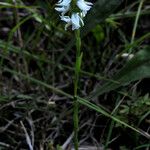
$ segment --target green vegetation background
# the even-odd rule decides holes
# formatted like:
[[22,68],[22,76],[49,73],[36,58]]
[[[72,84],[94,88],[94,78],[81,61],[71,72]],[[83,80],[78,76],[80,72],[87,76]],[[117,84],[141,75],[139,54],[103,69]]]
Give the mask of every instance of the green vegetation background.
[[[35,0],[31,1],[17,0],[1,0],[0,3],[0,149],[24,150],[51,150],[58,149],[70,150],[73,146],[73,122],[72,115],[74,70],[75,54],[75,41],[73,32],[71,30],[65,31],[63,22],[59,21],[59,14],[54,10],[56,1],[52,0]],[[85,25],[81,30],[82,45],[81,49],[83,53],[82,71],[80,75],[79,94],[78,100],[80,104],[79,115],[79,146],[89,149],[96,147],[100,149],[128,150],[135,149],[147,150],[150,146],[150,99],[149,95],[150,89],[150,46],[150,31],[150,22],[149,18],[150,12],[150,2],[147,0],[136,0],[132,1],[126,0],[95,0],[93,7],[85,19]]]

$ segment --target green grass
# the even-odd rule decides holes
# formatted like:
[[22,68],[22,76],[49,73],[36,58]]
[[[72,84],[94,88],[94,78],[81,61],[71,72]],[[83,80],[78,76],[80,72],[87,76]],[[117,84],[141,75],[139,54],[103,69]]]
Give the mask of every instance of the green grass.
[[[105,149],[112,149],[129,150],[148,149],[150,136],[149,128],[150,122],[149,118],[150,112],[149,82],[150,72],[150,54],[149,39],[150,35],[149,31],[148,16],[150,15],[149,2],[145,0],[134,1],[104,0],[105,1],[97,0],[94,5],[89,14],[85,20],[85,27],[81,28],[81,36],[75,37],[74,33],[70,30],[64,31],[64,25],[59,19],[59,14],[54,10],[55,2],[50,0],[42,1],[29,2],[21,0],[12,2],[8,0],[5,2],[0,2],[0,149],[4,150],[7,149],[23,149],[66,150],[73,147],[73,133],[75,137],[76,150],[80,147],[94,146]],[[130,52],[134,55],[133,59],[123,58],[121,54]],[[76,37],[79,41],[76,43]]]

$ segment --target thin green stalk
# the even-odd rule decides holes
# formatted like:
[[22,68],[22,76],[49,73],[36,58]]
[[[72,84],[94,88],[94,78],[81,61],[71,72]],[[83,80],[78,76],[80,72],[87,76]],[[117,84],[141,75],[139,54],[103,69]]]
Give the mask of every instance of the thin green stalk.
[[79,147],[78,140],[78,131],[79,127],[78,122],[79,122],[78,115],[79,107],[79,103],[77,99],[78,94],[78,90],[79,76],[81,65],[82,55],[80,51],[81,49],[81,45],[80,30],[76,30],[75,32],[76,42],[76,56],[75,71],[74,87],[74,95],[73,110],[73,114],[74,130],[74,144],[75,150],[78,150],[78,145]]
[[109,142],[112,134],[113,128],[115,124],[115,121],[113,120],[111,120],[109,128],[107,138],[106,136],[106,141],[104,149],[105,150],[109,149],[108,148]]
[[[144,0],[141,0],[140,2],[136,16],[133,29],[132,34],[131,40],[131,44],[133,44],[135,37],[137,27],[139,18],[141,11],[142,6],[144,2]],[[130,51],[132,50],[131,48]]]
[[[120,19],[131,18],[136,16],[137,15],[137,11],[135,11],[131,12],[119,13],[110,15],[110,19],[113,19],[115,21]],[[150,10],[148,9],[144,10],[141,10],[140,15],[140,16],[149,15],[150,14]]]
[[[106,142],[104,148],[104,150],[107,150],[108,148],[108,147],[112,134],[115,123],[116,122],[112,119],[109,126],[108,133],[106,138]],[[115,107],[111,113],[111,115],[115,116],[117,113],[117,109],[120,105],[122,101],[122,99],[121,101],[119,96],[116,101],[116,105],[115,103],[116,106]]]

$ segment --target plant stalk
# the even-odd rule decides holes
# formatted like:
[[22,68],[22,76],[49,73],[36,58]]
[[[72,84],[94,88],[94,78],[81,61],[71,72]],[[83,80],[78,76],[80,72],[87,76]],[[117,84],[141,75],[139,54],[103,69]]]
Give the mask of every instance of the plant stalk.
[[73,114],[74,130],[74,146],[75,150],[78,150],[79,145],[78,140],[79,122],[78,124],[79,120],[78,114],[79,110],[79,103],[77,99],[78,93],[79,76],[81,68],[82,55],[81,50],[81,44],[80,31],[79,29],[75,31],[76,45],[76,58],[75,67],[74,82],[74,95],[73,110]]
[[132,34],[131,40],[131,44],[133,44],[135,37],[137,27],[139,18],[141,13],[141,9],[143,5],[144,1],[145,0],[141,0],[139,4],[138,10],[136,16],[133,29]]

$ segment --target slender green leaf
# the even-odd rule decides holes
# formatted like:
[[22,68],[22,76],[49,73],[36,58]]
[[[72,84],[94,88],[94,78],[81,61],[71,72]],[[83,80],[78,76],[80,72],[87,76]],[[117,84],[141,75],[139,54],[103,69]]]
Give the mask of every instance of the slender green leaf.
[[89,102],[89,101],[82,98],[78,97],[78,101],[82,104],[88,107],[89,108],[94,110],[104,115],[105,116],[110,118],[116,122],[120,124],[125,126],[126,127],[127,127],[136,132],[144,136],[149,139],[150,139],[150,135],[143,131],[135,128],[124,122],[120,120],[114,116],[112,115],[108,112],[104,110],[99,106],[94,104],[95,103]]
[[[144,136],[149,139],[150,139],[150,135],[143,131],[135,128],[120,120],[112,115],[100,106],[93,104],[95,103],[90,102],[87,100],[83,98],[79,97],[77,97],[78,102],[88,107],[89,108],[94,110],[100,113],[109,118],[110,118],[116,122],[125,126],[126,127],[127,127],[136,132]],[[15,75],[17,75],[24,79],[29,80],[34,83],[38,85],[40,85],[51,90],[51,91],[55,91],[54,92],[65,96],[71,99],[75,98],[71,95],[61,90],[50,85],[46,83],[29,76],[23,74],[19,72],[19,73],[13,70],[6,68],[4,68],[4,70]]]
[[123,68],[112,78],[112,79],[117,82],[109,82],[111,81],[106,82],[103,86],[97,88],[97,90],[95,92],[91,93],[89,97],[90,99],[97,96],[102,95],[102,94],[110,91],[120,87],[128,84],[133,81],[139,80],[141,79],[150,77],[150,47],[148,47],[138,52]]

